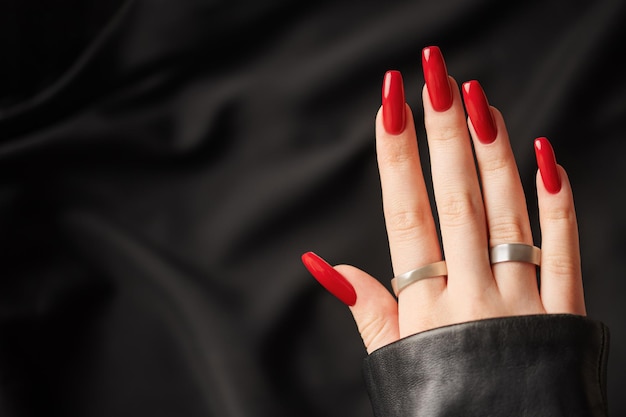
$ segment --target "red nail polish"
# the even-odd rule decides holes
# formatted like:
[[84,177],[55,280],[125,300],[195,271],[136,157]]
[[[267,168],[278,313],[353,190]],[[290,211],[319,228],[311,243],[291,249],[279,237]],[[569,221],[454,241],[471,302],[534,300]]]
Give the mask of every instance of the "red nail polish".
[[544,186],[549,193],[555,194],[559,192],[561,188],[561,180],[559,174],[553,149],[549,141],[544,137],[540,137],[534,140],[534,145],[537,163]]
[[424,77],[432,106],[435,111],[441,112],[447,110],[451,107],[453,98],[445,62],[439,48],[435,46],[432,46],[422,49],[422,65]]
[[489,104],[482,88],[478,81],[472,80],[463,84],[463,93],[466,110],[480,142],[487,144],[491,143],[495,140],[497,133],[497,129],[491,111]]
[[402,76],[400,72],[395,70],[390,70],[385,73],[382,91],[382,101],[383,123],[386,132],[393,134],[399,134],[403,132],[405,127],[405,96]]
[[300,257],[305,266],[317,281],[332,294],[348,306],[353,306],[356,302],[356,292],[350,283],[338,272],[330,265],[319,256],[312,252],[307,252]]

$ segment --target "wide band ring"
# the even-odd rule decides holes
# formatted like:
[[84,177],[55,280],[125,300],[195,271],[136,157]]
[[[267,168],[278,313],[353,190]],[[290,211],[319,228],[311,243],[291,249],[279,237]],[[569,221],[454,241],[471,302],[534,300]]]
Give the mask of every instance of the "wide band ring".
[[519,243],[509,243],[507,244],[502,244],[494,246],[490,250],[490,260],[491,264],[513,261],[524,262],[540,266],[541,252],[540,248],[530,245]]
[[445,261],[438,261],[440,262],[435,262],[405,273],[393,278],[391,281],[392,289],[397,297],[403,289],[412,284],[423,279],[447,275],[447,267]]

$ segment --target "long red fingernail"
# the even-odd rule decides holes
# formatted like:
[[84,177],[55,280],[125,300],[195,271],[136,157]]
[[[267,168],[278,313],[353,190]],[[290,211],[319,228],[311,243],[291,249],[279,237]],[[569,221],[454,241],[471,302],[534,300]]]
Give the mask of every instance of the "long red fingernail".
[[544,137],[540,137],[534,140],[534,145],[537,163],[544,186],[549,193],[555,194],[559,192],[561,188],[561,180],[559,174],[553,149],[549,141]]
[[435,111],[441,112],[447,110],[451,107],[453,98],[445,62],[439,48],[435,46],[430,46],[422,49],[422,64],[424,77],[432,106]]
[[463,93],[466,110],[480,142],[487,144],[492,143],[495,139],[497,134],[497,130],[490,107],[484,92],[479,82],[474,80],[463,83]]
[[307,252],[302,255],[301,259],[305,266],[317,281],[332,294],[348,306],[353,306],[356,302],[356,292],[350,283],[338,272],[330,265],[319,256],[312,252]]
[[405,96],[402,76],[400,72],[396,70],[390,70],[385,73],[382,90],[382,101],[383,123],[386,132],[393,134],[399,134],[403,132],[405,127]]

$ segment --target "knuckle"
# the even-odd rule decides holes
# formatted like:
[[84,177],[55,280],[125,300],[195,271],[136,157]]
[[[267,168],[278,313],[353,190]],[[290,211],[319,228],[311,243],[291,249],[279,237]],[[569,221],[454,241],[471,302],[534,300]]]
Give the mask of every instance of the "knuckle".
[[460,126],[455,124],[451,125],[439,125],[435,128],[430,129],[436,133],[429,135],[429,138],[437,142],[446,143],[452,141],[458,141],[460,137],[467,136],[467,129]]
[[450,192],[443,195],[439,200],[438,208],[440,221],[450,227],[462,226],[476,222],[479,219],[484,215],[482,202],[482,198],[479,198],[467,192]]
[[546,211],[545,217],[547,221],[558,223],[563,223],[567,225],[576,225],[576,215],[573,207],[555,207]]
[[366,347],[372,346],[378,339],[384,339],[386,335],[392,332],[391,322],[383,315],[373,313],[363,318],[362,319],[359,324],[358,329],[362,339]]
[[579,275],[580,265],[575,260],[568,256],[563,256],[563,254],[548,254],[544,253],[542,256],[541,265],[542,273],[550,274],[553,278],[568,280],[576,277]]
[[496,175],[509,170],[512,165],[512,161],[508,158],[499,156],[491,158],[480,165],[480,170],[485,174],[489,174]]
[[390,213],[386,215],[387,225],[389,232],[397,236],[407,235],[414,236],[426,225],[431,215],[429,211],[425,208],[423,209],[406,209],[394,210]]
[[522,222],[518,219],[513,217],[507,218],[498,218],[491,221],[489,225],[489,233],[491,246],[501,243],[505,243],[526,242],[530,237],[527,228],[522,226]]
[[393,167],[398,166],[403,166],[414,163],[414,162],[417,157],[416,148],[416,144],[412,142],[401,140],[392,143],[388,143],[384,149],[385,150],[379,150],[377,157],[380,165]]

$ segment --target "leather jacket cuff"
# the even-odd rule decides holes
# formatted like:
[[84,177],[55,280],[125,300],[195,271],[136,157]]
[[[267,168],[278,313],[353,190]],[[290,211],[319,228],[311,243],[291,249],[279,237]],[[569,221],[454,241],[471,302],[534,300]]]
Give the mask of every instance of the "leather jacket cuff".
[[604,324],[581,316],[561,314],[520,316],[480,320],[443,327],[412,335],[372,352],[364,361],[364,374],[366,386],[376,417],[449,416],[607,416],[606,375],[609,341],[609,330]]

